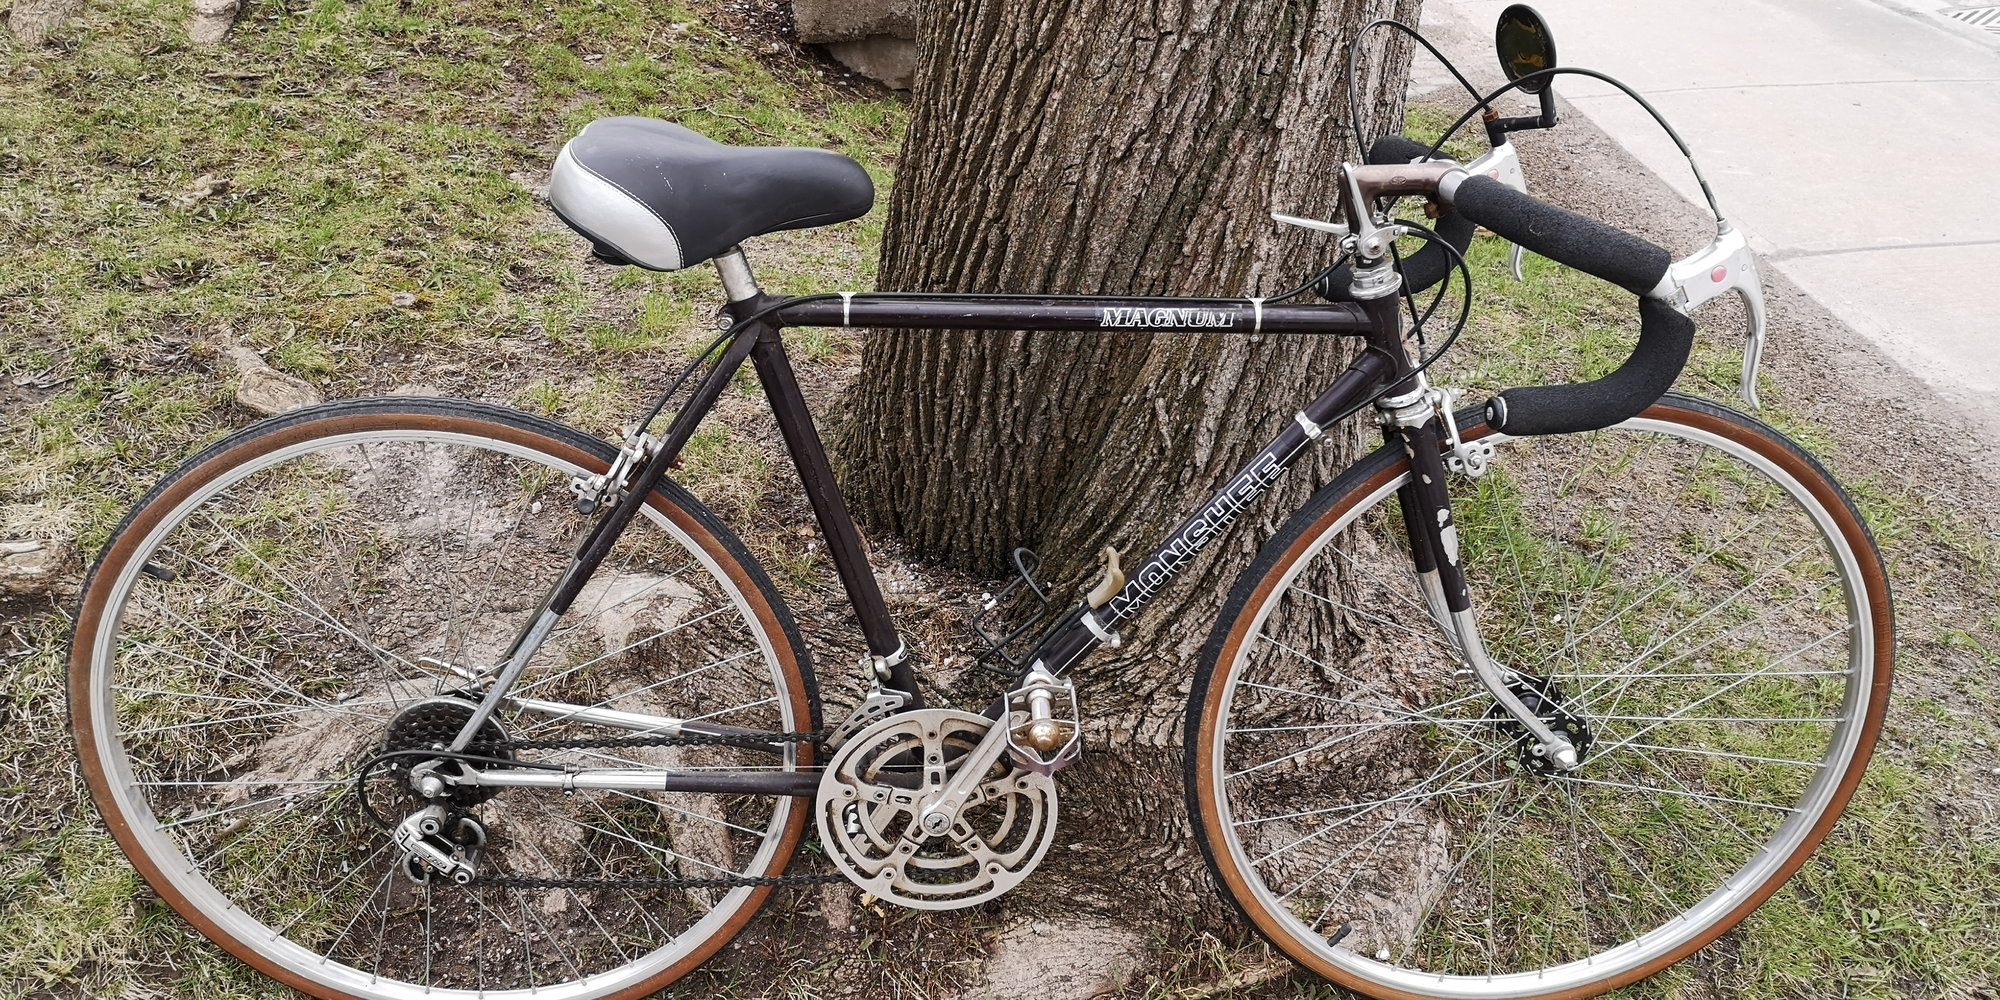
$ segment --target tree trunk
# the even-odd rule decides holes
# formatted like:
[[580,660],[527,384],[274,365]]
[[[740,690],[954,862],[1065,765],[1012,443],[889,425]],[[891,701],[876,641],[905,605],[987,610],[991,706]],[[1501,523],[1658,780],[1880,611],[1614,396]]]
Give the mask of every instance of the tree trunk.
[[[1335,166],[1359,157],[1350,127],[1343,58],[1352,33],[1375,16],[1414,21],[1419,0],[1169,0],[1164,5],[1113,0],[942,0],[925,17],[912,120],[898,169],[880,275],[885,290],[1270,295],[1330,263],[1329,238],[1273,224],[1272,210],[1325,218],[1337,202]],[[1132,566],[1345,367],[1353,347],[1341,338],[1226,335],[883,333],[868,338],[841,445],[850,498],[865,524],[904,539],[914,554],[997,576],[1015,545],[1037,548],[1060,580],[1083,579],[1102,544],[1118,545]],[[1178,727],[1195,658],[1234,576],[1289,512],[1357,452],[1361,433],[1351,427],[1328,437],[1135,623],[1121,652],[1102,651],[1083,668],[1078,687],[1090,720],[1086,764],[1065,775],[1062,841],[1097,841],[1067,857],[1093,859],[1092,882],[1160,884],[1202,913],[1219,913],[1189,852],[1179,790]],[[1367,135],[1399,130],[1409,51],[1402,35],[1378,30],[1364,44],[1358,98]]]
[[9,27],[24,46],[40,46],[51,33],[61,27],[70,17],[82,8],[84,0],[14,0],[9,16]]

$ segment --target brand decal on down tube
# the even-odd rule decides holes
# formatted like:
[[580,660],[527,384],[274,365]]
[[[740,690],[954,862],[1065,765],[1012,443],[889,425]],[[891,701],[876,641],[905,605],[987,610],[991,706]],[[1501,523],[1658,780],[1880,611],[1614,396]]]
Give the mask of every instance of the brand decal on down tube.
[[1228,527],[1245,508],[1285,471],[1275,456],[1267,453],[1258,456],[1253,463],[1230,482],[1169,541],[1155,557],[1142,565],[1111,605],[1112,615],[1120,617],[1130,614],[1154,596],[1205,546]]
[[1137,328],[1160,329],[1198,328],[1230,328],[1235,326],[1239,310],[1183,308],[1105,307],[1100,309],[1100,328]]

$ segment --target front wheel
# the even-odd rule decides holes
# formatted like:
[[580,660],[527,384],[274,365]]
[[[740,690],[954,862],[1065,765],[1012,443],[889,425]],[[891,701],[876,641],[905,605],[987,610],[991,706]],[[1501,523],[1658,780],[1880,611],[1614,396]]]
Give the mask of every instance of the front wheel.
[[[84,589],[69,662],[69,701],[80,758],[101,815],[135,867],[195,928],[270,976],[317,997],[629,998],[658,990],[712,954],[752,917],[799,842],[807,811],[789,797],[480,787],[418,801],[411,772],[468,720],[482,686],[591,527],[569,490],[574,477],[605,472],[615,449],[576,431],[508,409],[444,399],[347,401],[295,412],[240,431],[187,462],[151,491],[112,536]],[[761,773],[809,767],[810,746],[606,745],[605,739],[647,735],[632,719],[697,721],[761,732],[799,733],[817,726],[809,666],[780,599],[739,542],[688,494],[668,482],[653,494],[482,731],[470,769],[637,767]],[[406,860],[390,829],[435,806],[453,843],[476,857],[477,881],[465,886]],[[554,743],[510,751],[497,740]]]
[[1377,997],[1584,997],[1645,977],[1715,939],[1772,894],[1818,844],[1851,796],[1876,739],[1888,693],[1894,646],[1887,577],[1862,518],[1824,469],[1770,427],[1719,406],[1671,394],[1629,422],[1593,433],[1512,440],[1476,424],[1465,435],[1497,447],[1486,476],[1452,483],[1467,582],[1490,657],[1513,675],[1516,695],[1585,750],[1580,768],[1559,773],[1543,765],[1520,726],[1496,708],[1428,609],[1408,552],[1396,493],[1410,473],[1400,449],[1383,449],[1343,474],[1283,529],[1239,582],[1209,642],[1187,718],[1189,808],[1216,880],[1266,938],[1318,974]]

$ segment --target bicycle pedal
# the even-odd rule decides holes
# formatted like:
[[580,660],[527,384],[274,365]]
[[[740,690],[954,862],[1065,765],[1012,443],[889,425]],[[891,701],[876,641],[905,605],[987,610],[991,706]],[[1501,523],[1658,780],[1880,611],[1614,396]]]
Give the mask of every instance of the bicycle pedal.
[[1073,683],[1055,675],[1038,663],[1007,697],[1008,744],[1011,758],[1023,768],[1042,774],[1052,774],[1074,762],[1080,755],[1080,712]]

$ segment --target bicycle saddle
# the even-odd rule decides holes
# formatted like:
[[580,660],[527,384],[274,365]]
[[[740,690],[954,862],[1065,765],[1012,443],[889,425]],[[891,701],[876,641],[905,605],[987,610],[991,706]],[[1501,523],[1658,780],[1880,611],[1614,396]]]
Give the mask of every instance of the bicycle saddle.
[[846,156],[817,148],[728,146],[673,123],[642,117],[623,116],[594,120],[564,146],[553,168],[547,196],[552,209],[567,224],[592,242],[596,256],[611,263],[628,263],[659,271],[674,271],[700,263],[750,237],[777,231],[827,225],[860,217],[873,206],[872,180],[860,165]]

